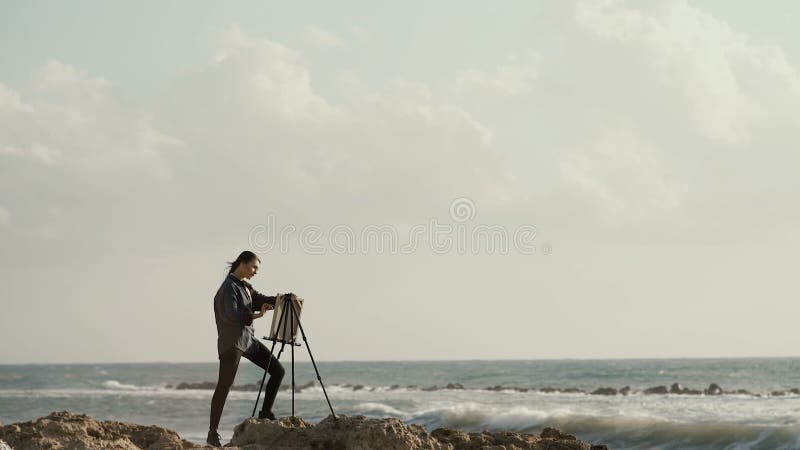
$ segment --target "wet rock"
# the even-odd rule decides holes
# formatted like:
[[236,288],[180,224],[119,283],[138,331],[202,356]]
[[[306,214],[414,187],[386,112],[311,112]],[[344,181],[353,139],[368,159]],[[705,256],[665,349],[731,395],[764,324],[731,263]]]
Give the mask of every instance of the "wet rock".
[[630,387],[631,386],[625,386],[619,390],[619,394],[624,395],[629,395],[632,391]]
[[599,388],[595,390],[590,394],[594,395],[617,395],[618,392],[617,389],[609,387],[602,387],[604,388]]
[[706,396],[707,395],[722,395],[723,391],[721,387],[715,383],[713,383],[709,385],[709,386],[705,391]]
[[673,383],[670,388],[669,393],[673,394],[688,395],[698,395],[703,393],[702,391],[693,389],[686,388],[679,383]]
[[645,394],[667,394],[669,391],[666,386],[661,385],[663,386],[658,386],[649,388],[644,391]]
[[174,388],[178,390],[197,389],[213,390],[216,386],[216,382],[194,382],[196,383],[181,382]]
[[445,389],[456,389],[461,390],[465,389],[464,386],[459,383],[448,383],[445,387]]

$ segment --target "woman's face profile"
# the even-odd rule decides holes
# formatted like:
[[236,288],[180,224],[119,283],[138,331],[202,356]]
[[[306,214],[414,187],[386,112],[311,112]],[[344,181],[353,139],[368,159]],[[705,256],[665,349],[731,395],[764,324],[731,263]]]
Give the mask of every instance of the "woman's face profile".
[[259,266],[259,261],[256,257],[251,261],[246,263],[242,263],[243,268],[244,272],[242,276],[249,279],[253,277],[258,272]]

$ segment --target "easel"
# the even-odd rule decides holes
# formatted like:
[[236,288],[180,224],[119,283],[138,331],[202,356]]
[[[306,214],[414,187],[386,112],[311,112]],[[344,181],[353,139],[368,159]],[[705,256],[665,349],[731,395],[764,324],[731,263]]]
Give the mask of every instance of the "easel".
[[[273,341],[267,366],[261,381],[258,394],[251,417],[255,417],[255,413],[269,368],[276,343],[280,341],[281,347],[278,354],[275,358],[278,361],[286,343],[291,346],[291,377],[292,399],[292,412],[291,417],[295,417],[294,347],[302,345],[296,342],[295,322],[299,327],[302,337],[305,343],[318,380],[319,381],[334,420],[338,420],[334,412],[312,354],[295,306],[296,296],[292,295],[281,295],[276,298],[276,309],[278,306],[278,301],[284,301],[281,315],[278,319],[277,326],[272,334],[276,335],[272,337],[263,337],[263,339]],[[288,333],[290,335],[288,341],[284,339]],[[289,325],[287,334],[285,324]],[[285,307],[288,302],[289,308]]]

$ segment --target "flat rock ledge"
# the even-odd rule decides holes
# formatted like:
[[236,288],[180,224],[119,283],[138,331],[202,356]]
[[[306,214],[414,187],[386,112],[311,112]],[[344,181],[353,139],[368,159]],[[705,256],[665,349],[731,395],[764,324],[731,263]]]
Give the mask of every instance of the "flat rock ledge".
[[[420,425],[408,424],[397,418],[368,418],[364,416],[339,416],[337,421],[331,415],[316,425],[297,417],[286,417],[275,420],[249,418],[235,427],[233,438],[226,448],[244,450],[322,449],[329,450],[414,450],[419,449],[442,450],[607,450],[606,445],[592,445],[553,428],[545,428],[540,435],[511,432],[482,432],[470,433],[440,427],[429,433]],[[180,450],[194,448],[209,448],[183,439],[174,431],[155,425],[147,426],[114,421],[99,421],[87,415],[61,411],[32,421],[0,426],[0,450],[26,450],[31,449],[64,450],[93,449],[134,450],[138,449],[157,450]]]

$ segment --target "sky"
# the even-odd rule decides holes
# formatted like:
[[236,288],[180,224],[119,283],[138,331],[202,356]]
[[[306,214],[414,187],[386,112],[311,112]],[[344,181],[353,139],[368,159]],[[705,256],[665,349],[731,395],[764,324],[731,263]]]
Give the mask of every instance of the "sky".
[[[800,291],[794,273],[800,250],[799,224],[800,54],[796,2],[664,1],[372,2],[79,2],[0,1],[0,358],[0,363],[213,362],[217,360],[212,301],[230,262],[244,249],[258,253],[262,269],[250,282],[265,295],[293,292],[304,298],[303,326],[315,360],[459,360],[482,359],[763,357],[799,356]],[[266,334],[272,313],[255,323],[257,336]]]

